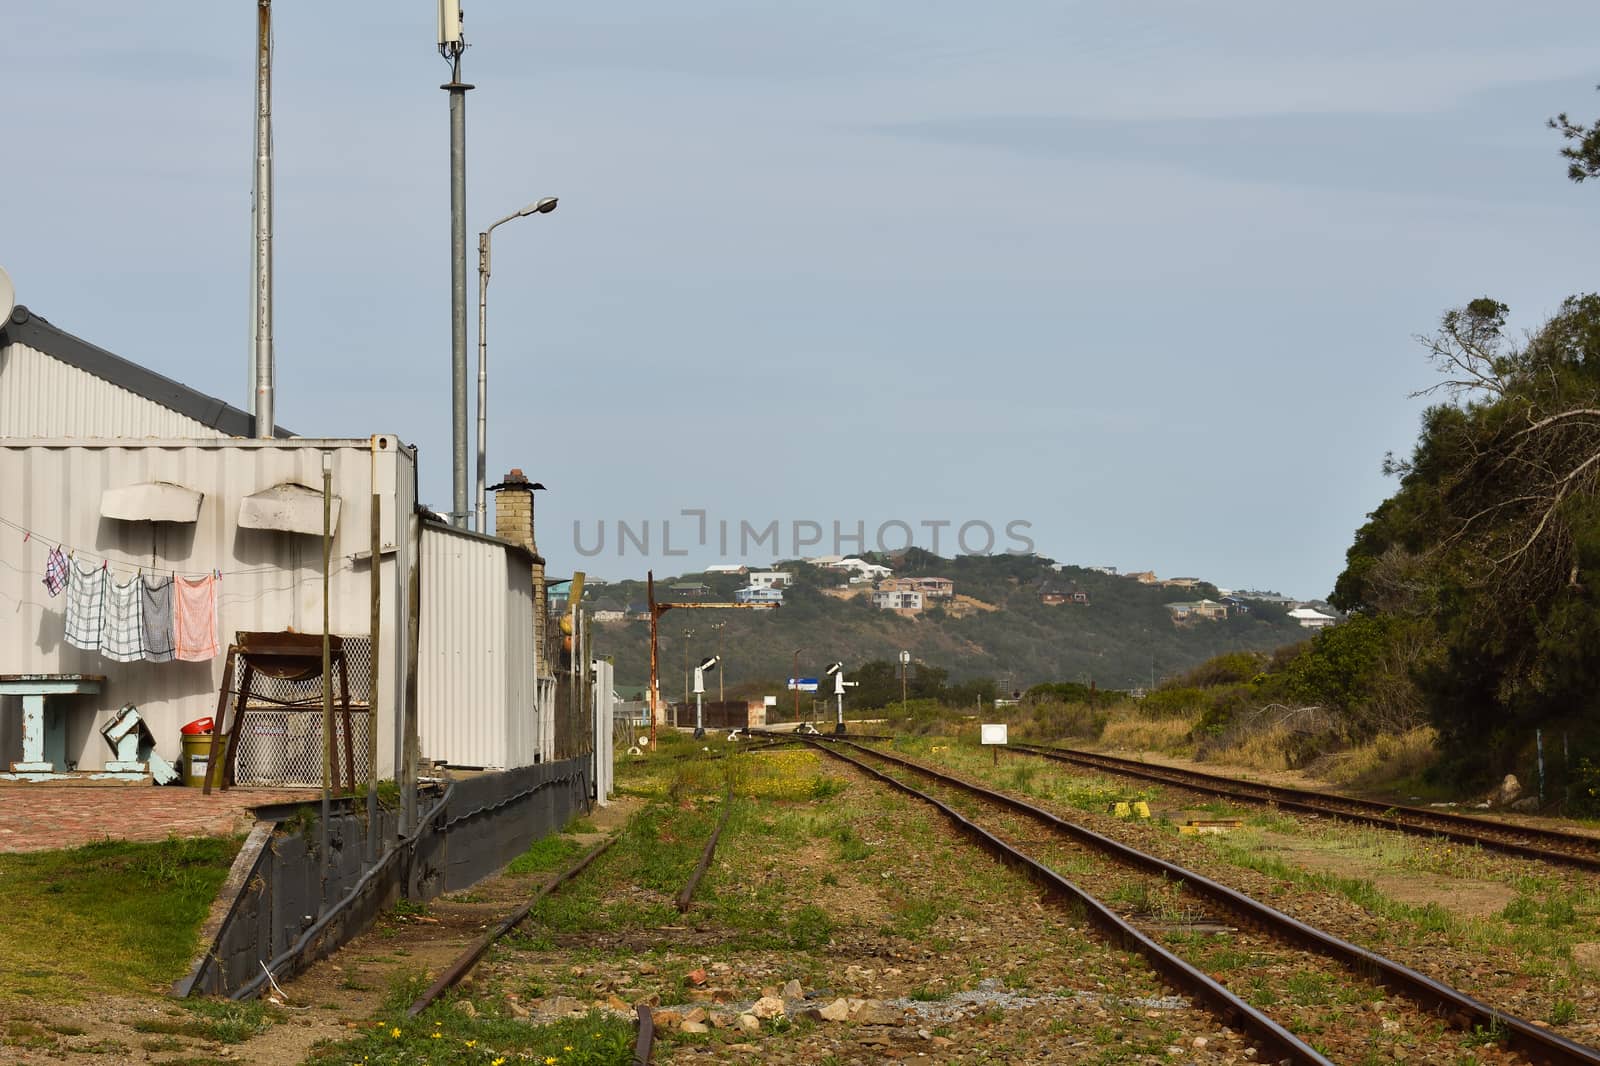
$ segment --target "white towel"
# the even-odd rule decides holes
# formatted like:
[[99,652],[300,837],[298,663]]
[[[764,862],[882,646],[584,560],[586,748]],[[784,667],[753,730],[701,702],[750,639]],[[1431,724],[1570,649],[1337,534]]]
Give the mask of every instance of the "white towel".
[[136,576],[124,584],[118,585],[113,582],[107,581],[106,602],[100,650],[103,657],[120,662],[138,661],[144,657],[142,606],[143,579]]
[[83,650],[95,651],[100,648],[103,628],[107,578],[101,567],[86,567],[74,561],[71,567],[65,618],[65,638],[68,643]]

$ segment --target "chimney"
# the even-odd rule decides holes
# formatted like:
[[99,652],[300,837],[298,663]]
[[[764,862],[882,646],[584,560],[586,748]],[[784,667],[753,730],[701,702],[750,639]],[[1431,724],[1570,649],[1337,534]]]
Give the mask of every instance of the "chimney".
[[514,468],[492,490],[495,494],[495,535],[501,539],[518,544],[534,554],[532,573],[535,623],[538,636],[535,646],[537,676],[550,677],[546,645],[547,634],[551,632],[547,619],[547,592],[544,561],[537,551],[534,524],[534,491],[545,489],[542,484],[530,481],[520,468]]

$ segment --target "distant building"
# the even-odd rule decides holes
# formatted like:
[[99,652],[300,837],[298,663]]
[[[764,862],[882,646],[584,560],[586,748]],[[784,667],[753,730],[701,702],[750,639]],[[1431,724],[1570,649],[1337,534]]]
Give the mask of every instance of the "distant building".
[[1068,604],[1086,605],[1090,602],[1087,592],[1074,586],[1059,586],[1047,585],[1040,590],[1040,600],[1042,604],[1049,606]]
[[822,564],[827,569],[848,571],[851,575],[850,583],[857,584],[869,581],[877,581],[890,576],[893,571],[888,567],[871,563],[857,557],[834,558],[834,561]]
[[954,597],[953,580],[941,577],[890,577],[880,581],[877,587],[879,591],[914,591],[920,593],[924,600],[949,599]]
[[708,585],[698,582],[680,582],[670,585],[669,590],[673,596],[681,600],[693,600],[703,597],[711,591]]
[[1089,571],[1109,576],[1117,576],[1118,572],[1118,568],[1114,566],[1092,566],[1084,568]]
[[1232,595],[1240,599],[1279,604],[1281,605],[1296,604],[1301,602],[1273,591],[1237,589],[1232,591]]
[[627,613],[623,610],[609,609],[594,610],[591,616],[593,621],[603,623],[624,621],[627,617]]
[[1177,577],[1162,580],[1158,582],[1161,587],[1185,589],[1196,589],[1203,583],[1200,579],[1192,577]]
[[749,571],[748,576],[750,587],[779,589],[791,586],[793,582],[793,575],[783,571]]
[[748,567],[738,564],[716,564],[705,568],[703,572],[707,574],[721,574],[742,575],[748,572]]
[[1297,621],[1302,628],[1313,629],[1321,629],[1335,624],[1338,620],[1335,616],[1329,615],[1308,606],[1302,606],[1288,611],[1288,616]]
[[1149,585],[1155,584],[1158,580],[1154,571],[1141,571],[1128,573],[1123,576],[1137,581],[1142,584]]
[[1165,605],[1175,623],[1199,620],[1215,621],[1228,618],[1228,608],[1225,604],[1207,599],[1197,601],[1169,603]]
[[873,592],[873,606],[879,609],[913,613],[921,611],[924,606],[924,598],[922,593],[916,590],[879,588]]
[[748,586],[737,590],[734,594],[735,603],[748,604],[782,604],[784,594],[780,588]]

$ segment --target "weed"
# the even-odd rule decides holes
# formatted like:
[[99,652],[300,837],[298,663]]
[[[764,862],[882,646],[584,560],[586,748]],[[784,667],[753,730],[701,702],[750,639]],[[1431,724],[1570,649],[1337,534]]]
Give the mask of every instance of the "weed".
[[1549,1020],[1552,1025],[1568,1025],[1577,1018],[1577,1006],[1574,1001],[1562,999],[1555,1002],[1551,1009]]
[[791,947],[802,950],[825,946],[832,937],[833,923],[826,911],[819,907],[808,904],[798,909],[788,922],[788,939]]

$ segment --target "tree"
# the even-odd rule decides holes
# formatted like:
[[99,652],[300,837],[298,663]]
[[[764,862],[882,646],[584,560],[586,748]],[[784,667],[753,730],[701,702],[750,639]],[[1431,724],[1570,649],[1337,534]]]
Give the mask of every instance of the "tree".
[[1563,112],[1547,122],[1549,127],[1558,131],[1568,143],[1561,150],[1561,155],[1568,160],[1568,178],[1576,183],[1600,176],[1600,120],[1591,127],[1585,127],[1571,121],[1567,113]]
[[[1410,459],[1385,463],[1401,484],[1358,531],[1332,601],[1343,609],[1409,619],[1400,630],[1414,644],[1404,657],[1447,744],[1475,757],[1475,769],[1486,773],[1511,756],[1537,724],[1559,720],[1592,721],[1600,703],[1587,653],[1600,625],[1600,383],[1600,295],[1568,298],[1552,319],[1521,343],[1505,336],[1506,306],[1485,297],[1444,315],[1438,332],[1421,339],[1443,379],[1426,393],[1443,392],[1449,400],[1426,411],[1421,434]],[[1435,646],[1418,652],[1414,641],[1431,625]]]

